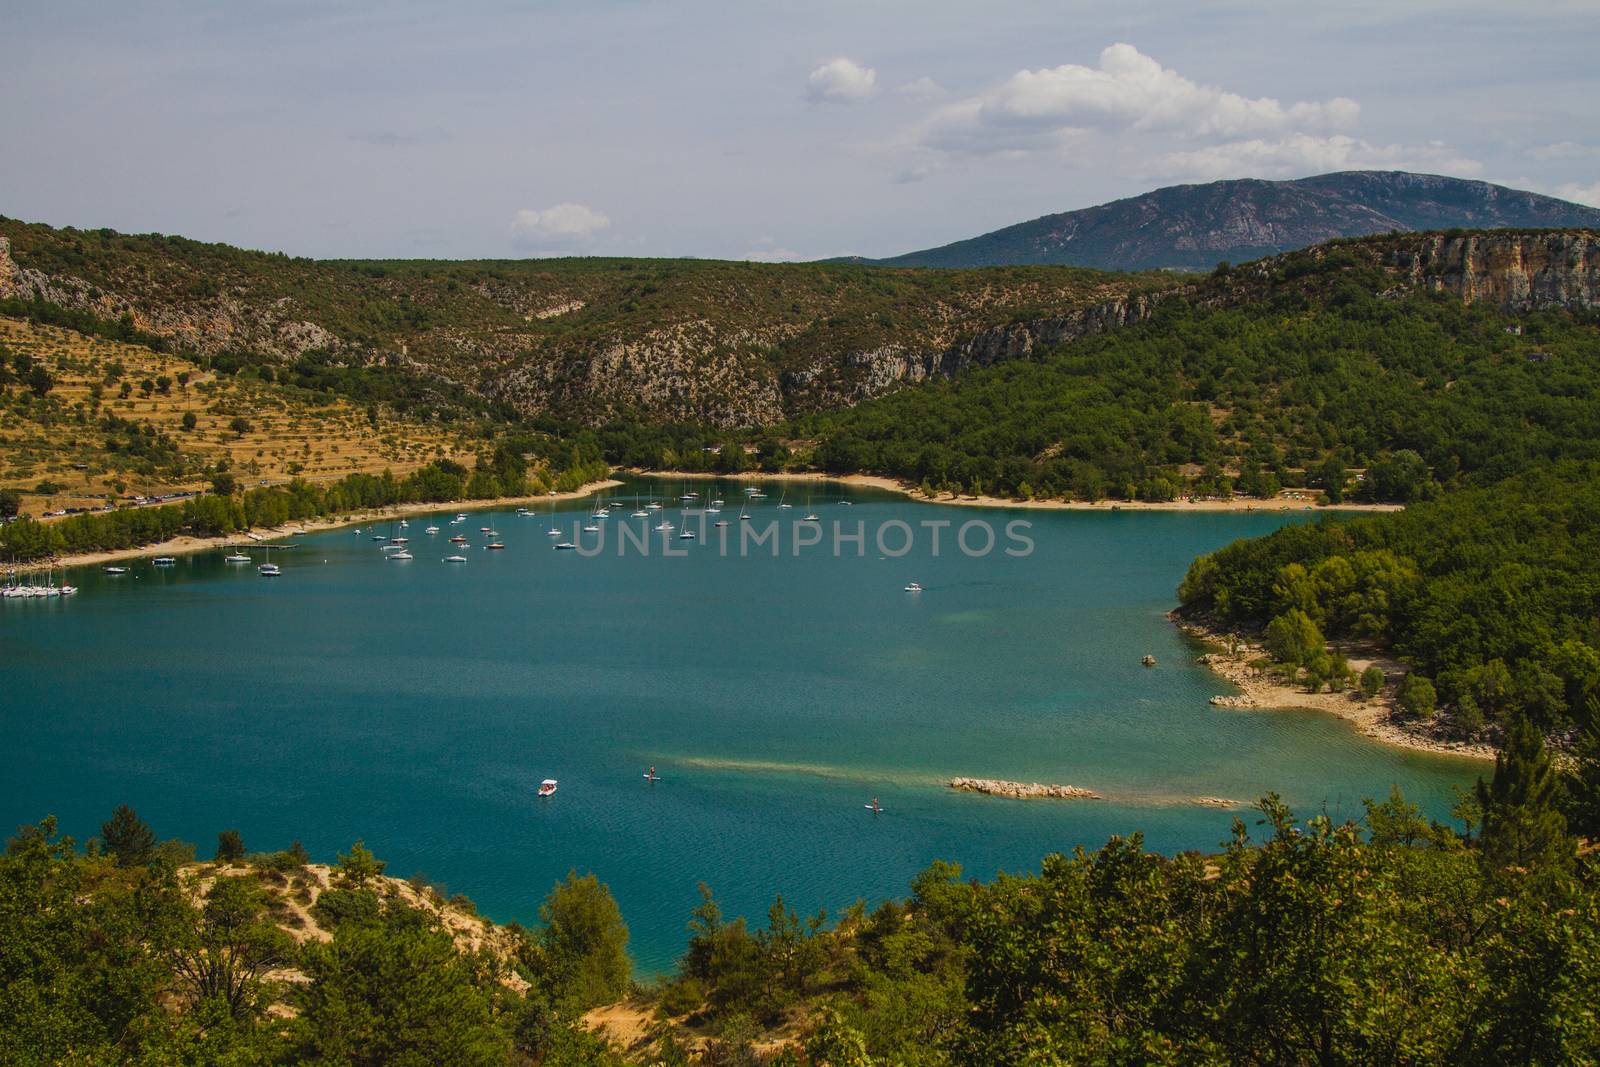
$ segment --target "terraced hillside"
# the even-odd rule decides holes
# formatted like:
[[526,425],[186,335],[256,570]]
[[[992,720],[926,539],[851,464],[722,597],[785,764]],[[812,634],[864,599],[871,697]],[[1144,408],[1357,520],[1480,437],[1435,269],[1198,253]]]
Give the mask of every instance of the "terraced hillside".
[[[33,514],[103,505],[200,488],[211,473],[226,469],[247,484],[283,482],[297,476],[319,481],[388,468],[400,476],[440,456],[471,462],[473,442],[456,428],[383,414],[375,425],[368,411],[346,399],[265,380],[256,373],[228,375],[141,345],[90,337],[72,330],[0,316],[0,487],[23,489],[22,511]],[[43,371],[48,387],[42,393],[29,385],[35,367]]]

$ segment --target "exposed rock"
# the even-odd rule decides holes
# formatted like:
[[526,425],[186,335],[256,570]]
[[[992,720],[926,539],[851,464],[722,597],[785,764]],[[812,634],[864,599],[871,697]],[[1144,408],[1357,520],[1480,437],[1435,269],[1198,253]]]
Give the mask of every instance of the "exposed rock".
[[1260,706],[1258,701],[1248,695],[1217,695],[1209,698],[1209,703],[1214,706],[1225,708],[1242,709],[1255,708]]
[[953,779],[948,783],[952,789],[1014,799],[1104,799],[1101,795],[1087,789],[1070,785],[1031,783],[961,777]]
[[1218,797],[1203,796],[1192,798],[1191,803],[1196,806],[1229,809],[1241,806],[1237,801]]

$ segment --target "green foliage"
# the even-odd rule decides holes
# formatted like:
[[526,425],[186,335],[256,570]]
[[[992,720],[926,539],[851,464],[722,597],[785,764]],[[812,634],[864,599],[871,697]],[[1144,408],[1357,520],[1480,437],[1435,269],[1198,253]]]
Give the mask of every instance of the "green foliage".
[[101,845],[104,852],[113,857],[119,866],[130,867],[141,866],[150,862],[155,853],[155,836],[150,827],[128,805],[118,805],[111,818],[101,826]]
[[1383,687],[1385,680],[1385,675],[1383,669],[1375,665],[1368,667],[1361,672],[1359,684],[1362,695],[1369,699],[1376,697]]
[[1323,652],[1325,641],[1315,622],[1304,612],[1297,608],[1292,608],[1271,620],[1266,629],[1266,648],[1277,660],[1293,667],[1302,667],[1312,662],[1313,657]]
[[538,937],[545,980],[553,998],[568,1011],[577,1013],[620,998],[626,992],[633,967],[627,953],[628,930],[609,891],[592,873],[581,878],[571,872],[553,888],[540,908],[540,920],[545,924]]
[[349,852],[339,854],[334,869],[341,883],[350,888],[358,890],[364,888],[368,882],[383,874],[385,863],[376,859],[372,852],[364,846],[364,841],[358,840],[352,846]]
[[[1600,588],[1600,463],[1561,463],[1485,487],[1462,489],[1396,513],[1286,527],[1266,537],[1237,542],[1194,562],[1178,590],[1183,612],[1210,617],[1227,628],[1263,627],[1289,609],[1306,612],[1331,639],[1366,638],[1387,646],[1414,666],[1416,680],[1402,682],[1400,698],[1422,716],[1435,704],[1450,708],[1455,729],[1473,734],[1487,720],[1506,725],[1516,713],[1527,713],[1545,731],[1583,720],[1583,703],[1600,685],[1600,640],[1592,624],[1595,590]],[[1434,700],[1424,700],[1423,679],[1430,679]]]
[[219,832],[215,860],[221,863],[233,863],[243,860],[247,854],[240,831],[236,829],[230,829]]
[[1497,755],[1494,775],[1488,784],[1480,778],[1475,789],[1482,820],[1479,840],[1483,861],[1491,871],[1560,867],[1570,862],[1574,848],[1560,807],[1563,799],[1561,781],[1545,749],[1543,736],[1528,718],[1519,716],[1509,731],[1504,745]]
[[1168,299],[1148,321],[978,369],[795,423],[792,435],[821,441],[812,460],[826,471],[865,470],[959,491],[1018,496],[1024,483],[1038,497],[1156,499],[1162,481],[1199,495],[1270,495],[1282,484],[1320,484],[1335,503],[1348,497],[1348,468],[1367,468],[1353,494],[1363,500],[1414,503],[1464,479],[1484,484],[1556,459],[1600,457],[1600,335],[1581,317],[1544,312],[1517,318],[1524,334],[1561,353],[1560,359],[1532,363],[1498,311],[1420,295],[1378,299],[1395,281],[1381,272],[1344,270],[1323,259],[1304,275],[1240,294],[1221,281],[1201,284],[1203,296],[1223,292],[1215,306]]
[[1414,672],[1407,674],[1398,685],[1396,692],[1396,702],[1407,715],[1417,719],[1429,719],[1434,715],[1436,704],[1436,693],[1432,681],[1421,675]]

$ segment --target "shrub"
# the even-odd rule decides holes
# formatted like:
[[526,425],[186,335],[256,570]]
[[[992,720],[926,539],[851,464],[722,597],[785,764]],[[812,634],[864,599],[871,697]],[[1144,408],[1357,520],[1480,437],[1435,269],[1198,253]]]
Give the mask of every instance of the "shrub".
[[1436,704],[1436,691],[1430,679],[1415,673],[1409,673],[1401,682],[1396,693],[1396,699],[1403,711],[1414,718],[1429,719],[1434,715]]
[[1376,666],[1370,666],[1361,673],[1360,680],[1360,689],[1363,695],[1370,699],[1374,697],[1381,691],[1385,678],[1383,670]]

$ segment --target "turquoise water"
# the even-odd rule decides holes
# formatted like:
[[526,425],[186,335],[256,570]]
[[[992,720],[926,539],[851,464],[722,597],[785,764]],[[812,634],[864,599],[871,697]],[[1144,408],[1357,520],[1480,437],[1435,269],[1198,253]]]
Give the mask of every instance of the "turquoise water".
[[[285,576],[271,581],[205,553],[162,571],[141,560],[124,579],[78,571],[79,596],[62,602],[0,602],[0,744],[11,772],[0,783],[0,821],[9,826],[56,813],[65,832],[88,837],[118,802],[132,803],[160,834],[196,841],[207,856],[220,828],[239,827],[251,849],[278,849],[297,837],[321,860],[361,838],[400,876],[423,872],[499,920],[536,921],[539,900],[568,869],[597,872],[619,898],[642,970],[666,969],[681,948],[698,881],[710,883],[728,912],[762,916],[776,891],[804,911],[903,894],[911,877],[936,857],[958,861],[974,876],[1033,869],[1042,855],[1140,828],[1158,850],[1215,847],[1235,815],[1186,802],[1199,795],[1247,800],[1276,789],[1301,813],[1359,814],[1361,797],[1386,794],[1392,782],[1439,818],[1478,764],[1387,749],[1320,713],[1219,711],[1206,698],[1224,690],[1163,615],[1192,556],[1307,515],[1036,512],[953,509],[831,485],[809,504],[824,519],[822,546],[742,555],[711,540],[618,555],[614,529],[599,556],[551,551],[550,517],[484,512],[461,526],[411,519],[413,562],[386,562],[366,530],[315,534],[276,558]],[[952,793],[940,781],[956,774],[1069,783],[1104,793],[1106,801],[1017,802]],[[954,548],[949,527],[935,559],[923,521],[994,523],[997,550],[975,559]],[[910,555],[883,559],[872,532],[898,518],[916,535]],[[631,524],[634,491],[675,498],[682,486],[632,485],[607,493],[627,501],[605,524]],[[777,511],[778,485],[754,513],[789,524],[807,511],[803,490],[788,489],[796,509]],[[833,521],[867,529],[865,550],[830,551]],[[1031,556],[1006,556],[1005,522],[1030,521]],[[445,536],[467,530],[467,565],[445,565]],[[558,518],[570,538],[588,507],[572,503]],[[483,524],[498,530],[508,550],[483,552]],[[738,485],[719,488],[737,531]],[[545,776],[562,782],[549,801],[531,795]]]

